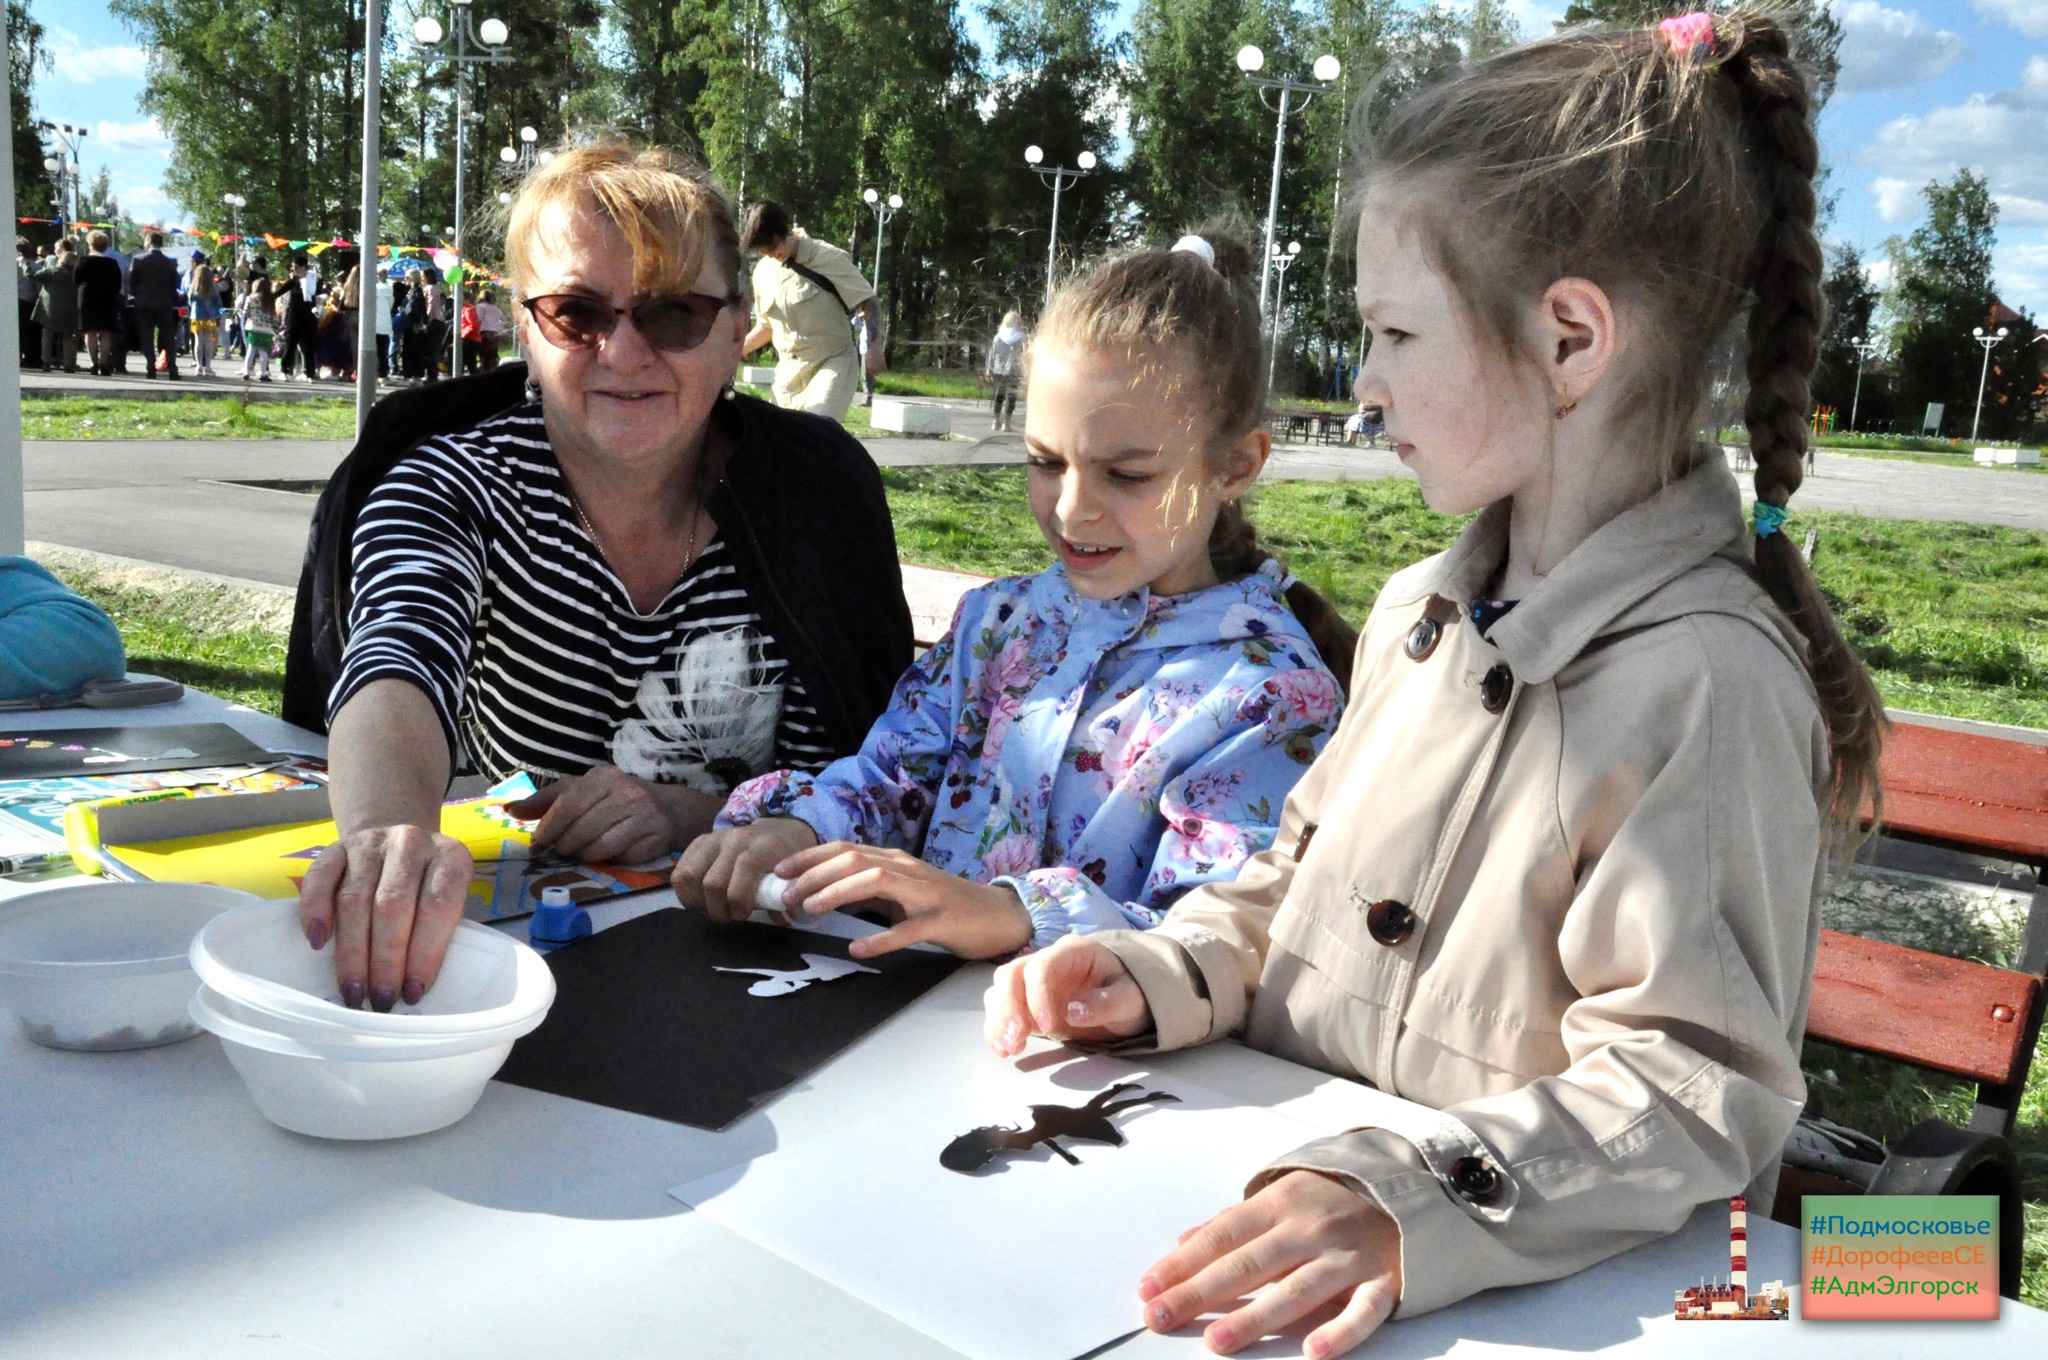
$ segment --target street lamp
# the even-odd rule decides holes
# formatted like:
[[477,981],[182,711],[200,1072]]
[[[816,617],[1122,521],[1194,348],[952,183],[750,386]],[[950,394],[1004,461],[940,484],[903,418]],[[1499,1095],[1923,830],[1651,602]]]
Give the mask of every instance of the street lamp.
[[[67,223],[78,219],[81,178],[79,167],[83,140],[89,135],[85,127],[39,120],[35,126],[62,149],[56,157],[45,160],[45,168],[57,176],[60,198],[59,211],[67,213]],[[63,197],[68,193],[68,210]],[[65,165],[65,152],[69,157],[69,165]]]
[[[1313,64],[1314,81],[1259,75],[1265,64],[1265,54],[1256,45],[1245,45],[1236,55],[1236,64],[1249,82],[1259,89],[1261,101],[1278,112],[1278,117],[1265,237],[1266,259],[1261,275],[1260,306],[1262,315],[1269,314],[1269,279],[1276,246],[1275,236],[1284,151],[1284,137],[1290,110],[1303,109],[1316,94],[1329,91],[1342,72],[1341,64],[1335,56],[1327,53],[1317,58]],[[1279,91],[1277,104],[1271,102],[1269,91]]]
[[[472,25],[471,0],[452,0],[452,47],[443,47],[444,39],[450,37],[438,20],[423,14],[414,25],[415,42],[422,48],[422,61],[429,66],[446,62],[456,64],[454,134],[455,142],[455,221],[452,238],[459,268],[466,269],[464,246],[464,99],[463,66],[482,63],[497,64],[512,59],[505,47],[510,34],[505,23],[493,17]],[[459,276],[452,282],[452,303],[456,324],[452,327],[451,376],[460,376],[462,355],[461,318],[463,280]]]
[[1026,148],[1024,155],[1027,165],[1053,190],[1053,210],[1049,236],[1046,293],[1046,306],[1050,306],[1054,287],[1057,255],[1057,236],[1060,199],[1065,186],[1093,172],[1098,162],[1093,151],[1083,150],[1077,155],[1075,168],[1042,165],[1044,154],[1041,147],[1032,144]]
[[1856,427],[1858,410],[1860,405],[1860,385],[1864,369],[1869,359],[1878,353],[1882,347],[1876,342],[1859,337],[1851,340],[1850,344],[1858,355],[1858,365],[1852,399],[1852,410],[1849,425],[1849,432],[1853,433]]
[[1270,394],[1274,378],[1280,330],[1279,317],[1281,313],[1285,273],[1299,258],[1302,248],[1299,241],[1290,241],[1284,251],[1276,247],[1271,251],[1268,264],[1277,274],[1273,292],[1273,310],[1274,318],[1269,345],[1268,388]]
[[1972,444],[1977,439],[1983,399],[1988,373],[1988,361],[1992,349],[2010,334],[2008,328],[2002,326],[1993,334],[1989,334],[1981,327],[1973,328],[1973,338],[1984,350],[1983,366],[1980,372],[1980,383],[1976,407],[1973,417],[1971,436]]
[[882,257],[887,225],[896,213],[902,208],[904,201],[899,194],[891,193],[884,200],[877,189],[870,187],[863,191],[863,199],[873,210],[877,216],[878,226],[873,273],[873,282],[878,288],[881,279]]
[[231,234],[236,238],[235,242],[234,257],[238,263],[243,259],[245,242],[242,240],[239,223],[239,213],[248,200],[243,196],[231,192],[223,194],[222,202],[229,209]]

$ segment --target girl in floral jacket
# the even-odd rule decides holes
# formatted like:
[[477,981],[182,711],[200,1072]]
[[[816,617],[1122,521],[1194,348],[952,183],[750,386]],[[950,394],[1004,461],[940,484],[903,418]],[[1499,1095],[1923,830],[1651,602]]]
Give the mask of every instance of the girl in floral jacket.
[[1035,576],[1000,579],[965,596],[947,636],[911,667],[859,752],[815,774],[779,771],[742,785],[674,871],[678,898],[723,920],[747,917],[764,874],[790,880],[782,904],[812,914],[879,900],[900,910],[900,923],[851,947],[862,958],[927,940],[974,958],[1044,947],[1067,933],[1151,927],[1191,887],[1228,878],[1272,841],[1281,804],[1334,729],[1343,700],[1325,655],[1347,656],[1354,637],[1326,604],[1262,551],[1238,504],[1262,468],[1271,443],[1259,420],[1264,394],[1257,305],[1245,247],[1219,234],[1112,259],[1060,293],[1030,349],[1034,400],[1026,418],[1032,512],[1061,561]]

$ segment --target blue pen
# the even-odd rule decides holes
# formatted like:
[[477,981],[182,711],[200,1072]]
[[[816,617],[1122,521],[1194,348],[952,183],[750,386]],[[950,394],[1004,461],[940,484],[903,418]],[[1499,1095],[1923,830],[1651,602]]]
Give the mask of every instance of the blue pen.
[[61,866],[69,866],[74,862],[71,853],[68,849],[11,856],[0,856],[0,876],[7,876]]

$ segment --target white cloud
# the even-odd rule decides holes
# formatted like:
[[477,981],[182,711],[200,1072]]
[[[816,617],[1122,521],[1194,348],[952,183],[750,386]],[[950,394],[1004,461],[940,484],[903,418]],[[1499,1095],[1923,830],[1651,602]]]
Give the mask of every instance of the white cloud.
[[1864,260],[1863,271],[1867,280],[1874,291],[1881,294],[1889,287],[1892,269],[1892,262],[1887,256],[1878,255]]
[[1999,207],[1999,221],[2002,226],[2048,226],[2048,202],[2041,199],[2012,194],[1994,194],[1993,198]]
[[65,29],[53,26],[48,29],[49,47],[53,61],[52,74],[58,79],[82,84],[91,83],[113,76],[139,80],[146,73],[147,53],[142,47],[119,45],[89,46],[76,35]]
[[2036,241],[2002,246],[1996,250],[1996,277],[2001,297],[2008,305],[2023,306],[2039,312],[2048,296],[2048,242]]
[[109,150],[146,150],[168,146],[168,138],[154,119],[145,119],[132,123],[121,123],[108,120],[100,121],[88,142],[88,150],[94,143]]
[[2004,24],[2027,36],[2038,38],[2048,37],[2048,0],[1973,0],[1974,9],[1989,21]]
[[1914,13],[1886,7],[1875,0],[1847,0],[1832,7],[1843,28],[1838,86],[1843,92],[1852,93],[1904,89],[1949,71],[1967,53],[1966,43],[1957,33],[1937,29]]
[[1919,184],[1911,181],[1881,176],[1873,180],[1870,187],[1877,201],[1877,210],[1881,220],[1891,224],[1904,221],[1916,212],[1919,201]]
[[1895,119],[1881,128],[1855,158],[1883,168],[1886,177],[1872,186],[1880,195],[1881,211],[1885,201],[1883,185],[1900,182],[1915,186],[1951,175],[1965,165],[1987,176],[1995,193],[2048,200],[2048,57],[2031,58],[2020,85],[2014,89],[1971,96],[1961,103]]

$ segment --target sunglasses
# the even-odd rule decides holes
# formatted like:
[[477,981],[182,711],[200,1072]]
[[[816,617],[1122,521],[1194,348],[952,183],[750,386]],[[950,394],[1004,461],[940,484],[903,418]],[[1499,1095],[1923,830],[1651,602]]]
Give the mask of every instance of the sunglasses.
[[697,293],[651,298],[628,308],[615,308],[607,302],[584,295],[565,293],[526,299],[521,302],[545,338],[556,347],[570,351],[593,349],[613,333],[621,316],[629,316],[639,334],[654,349],[666,352],[686,352],[704,343],[721,312],[740,299],[736,293],[720,298]]

